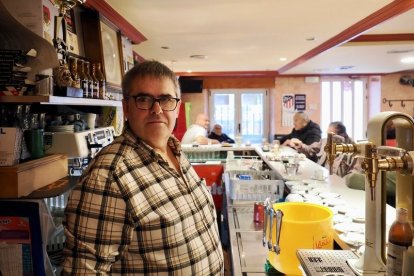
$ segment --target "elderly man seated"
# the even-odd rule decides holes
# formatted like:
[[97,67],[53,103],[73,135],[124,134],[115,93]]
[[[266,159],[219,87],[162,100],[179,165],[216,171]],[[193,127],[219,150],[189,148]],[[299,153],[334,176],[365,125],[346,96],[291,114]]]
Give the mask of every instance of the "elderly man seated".
[[[306,145],[310,145],[315,142],[319,142],[321,139],[321,130],[319,125],[311,121],[306,113],[301,111],[297,111],[293,117],[293,121],[294,127],[290,133],[283,137],[280,141],[281,144],[289,146],[293,148],[297,148],[298,140],[302,143]],[[311,160],[316,161],[316,156],[308,156]]]
[[209,126],[209,119],[207,115],[205,114],[199,114],[196,116],[196,120],[194,124],[190,125],[190,126],[185,133],[182,139],[182,144],[198,144],[202,145],[211,144],[217,144],[221,143],[217,140],[208,138],[207,135],[207,130]]
[[208,136],[208,138],[217,140],[221,143],[235,143],[235,141],[226,134],[222,132],[222,126],[219,124],[215,124],[211,132]]

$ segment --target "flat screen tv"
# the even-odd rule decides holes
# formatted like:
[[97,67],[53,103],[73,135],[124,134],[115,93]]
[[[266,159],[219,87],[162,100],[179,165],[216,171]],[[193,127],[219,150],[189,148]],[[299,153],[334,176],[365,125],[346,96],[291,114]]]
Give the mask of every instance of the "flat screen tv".
[[190,78],[186,77],[180,77],[179,80],[179,82],[182,94],[183,93],[201,93],[203,88],[203,80]]

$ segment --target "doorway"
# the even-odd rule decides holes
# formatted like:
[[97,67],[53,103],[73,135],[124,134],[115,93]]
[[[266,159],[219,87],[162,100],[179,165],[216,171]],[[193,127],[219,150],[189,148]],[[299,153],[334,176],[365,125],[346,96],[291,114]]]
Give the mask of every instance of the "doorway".
[[212,89],[209,94],[210,118],[212,124],[218,124],[222,125],[223,131],[233,139],[237,136],[241,135],[244,143],[261,143],[263,138],[268,138],[269,128],[268,119],[265,114],[268,114],[268,90],[264,89]]

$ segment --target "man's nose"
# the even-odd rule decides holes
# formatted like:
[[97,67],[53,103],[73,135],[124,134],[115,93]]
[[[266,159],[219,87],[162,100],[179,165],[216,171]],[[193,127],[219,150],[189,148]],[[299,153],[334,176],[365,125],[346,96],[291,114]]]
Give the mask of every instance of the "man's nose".
[[162,109],[159,102],[157,101],[155,101],[151,109],[151,112],[157,114],[158,114],[162,113]]

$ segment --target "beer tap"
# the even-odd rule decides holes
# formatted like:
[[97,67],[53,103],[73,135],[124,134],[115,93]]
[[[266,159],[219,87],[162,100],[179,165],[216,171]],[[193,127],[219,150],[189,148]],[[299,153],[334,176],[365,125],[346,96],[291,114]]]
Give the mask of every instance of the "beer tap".
[[327,158],[329,166],[329,172],[331,176],[333,173],[333,165],[335,158],[338,153],[349,153],[356,154],[360,152],[360,145],[358,144],[354,144],[336,143],[334,142],[334,138],[336,134],[331,132],[332,133],[328,133],[327,140],[327,142],[324,148],[324,150],[327,154]]

